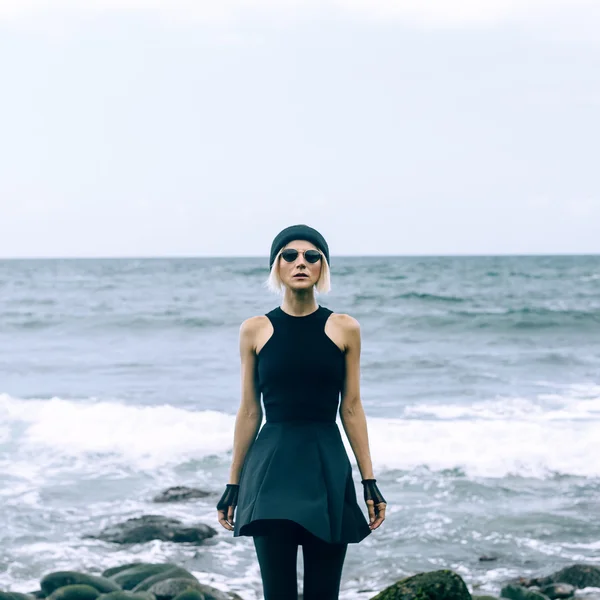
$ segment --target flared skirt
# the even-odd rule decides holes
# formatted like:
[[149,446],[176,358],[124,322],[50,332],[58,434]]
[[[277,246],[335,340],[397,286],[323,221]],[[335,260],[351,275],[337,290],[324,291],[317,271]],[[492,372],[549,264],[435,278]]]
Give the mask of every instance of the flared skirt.
[[263,520],[284,519],[294,521],[316,536],[329,543],[358,543],[372,532],[358,502],[352,476],[352,468],[336,422],[287,421],[274,423],[268,422],[264,424],[246,456],[240,476],[238,501],[234,522],[234,537],[260,535]]

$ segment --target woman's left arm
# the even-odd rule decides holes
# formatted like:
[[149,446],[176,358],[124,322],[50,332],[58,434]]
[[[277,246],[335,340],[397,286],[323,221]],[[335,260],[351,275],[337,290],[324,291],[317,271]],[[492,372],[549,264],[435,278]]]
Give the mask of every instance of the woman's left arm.
[[370,454],[366,418],[360,396],[360,363],[361,345],[360,324],[356,319],[346,314],[338,314],[338,322],[344,333],[345,347],[346,372],[339,411],[342,424],[356,458],[362,479],[374,479],[372,463]]

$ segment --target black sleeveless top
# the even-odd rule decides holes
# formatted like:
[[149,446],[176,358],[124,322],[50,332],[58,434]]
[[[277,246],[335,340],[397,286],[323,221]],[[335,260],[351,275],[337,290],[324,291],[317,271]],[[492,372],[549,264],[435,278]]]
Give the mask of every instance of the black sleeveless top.
[[326,321],[333,311],[319,305],[318,309],[308,315],[299,317],[290,315],[278,307],[266,314],[273,326],[274,332],[257,354],[257,364],[259,389],[262,394],[267,422],[306,421],[335,422],[339,399],[345,376],[345,354],[324,331]]

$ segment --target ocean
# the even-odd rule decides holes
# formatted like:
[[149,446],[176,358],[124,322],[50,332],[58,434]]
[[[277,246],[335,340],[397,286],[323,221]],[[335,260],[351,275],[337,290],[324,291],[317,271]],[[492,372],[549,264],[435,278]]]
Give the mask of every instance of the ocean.
[[[361,394],[366,414],[375,475],[388,503],[386,522],[361,543],[349,545],[339,598],[363,600],[406,575],[443,568],[454,569],[475,593],[497,593],[504,582],[518,575],[545,574],[578,561],[600,565],[600,256],[332,257],[332,292],[317,297],[319,304],[359,319],[362,337]],[[135,560],[177,563],[194,573],[200,581],[237,593],[245,600],[261,599],[260,575],[251,538],[235,538],[217,523],[215,505],[228,480],[235,416],[240,397],[238,334],[243,319],[272,310],[282,299],[266,291],[268,257],[250,258],[0,260],[0,590],[24,592],[38,589],[42,575],[54,570],[81,570],[92,573]],[[113,523],[145,514],[159,514],[213,526],[218,534],[200,546],[155,541],[126,547],[83,537]],[[176,484],[214,492],[210,497],[183,503],[155,504],[151,497]],[[353,468],[359,501],[363,490],[355,460],[338,417],[338,422]],[[299,584],[303,559],[299,551]]]

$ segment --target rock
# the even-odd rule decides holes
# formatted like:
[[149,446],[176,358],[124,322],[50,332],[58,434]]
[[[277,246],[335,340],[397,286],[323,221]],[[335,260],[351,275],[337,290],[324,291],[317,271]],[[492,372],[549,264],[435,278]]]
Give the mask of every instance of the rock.
[[574,596],[575,591],[575,587],[567,583],[555,583],[542,587],[540,591],[552,600],[559,599],[565,599]]
[[532,583],[536,584],[542,587],[546,586],[552,583],[567,583],[577,588],[582,589],[588,587],[600,587],[600,568],[592,565],[576,564],[564,568],[556,572],[549,576],[540,578],[533,579]]
[[175,486],[165,490],[153,498],[153,502],[161,503],[183,501],[195,498],[203,498],[211,495],[210,493],[199,489],[185,486]]
[[206,600],[203,594],[197,590],[185,590],[178,595],[172,600]]
[[147,590],[155,595],[157,600],[171,600],[185,591],[192,590],[199,592],[202,600],[206,600],[205,595],[201,593],[201,585],[198,581],[183,577],[173,577],[155,583]]
[[145,563],[139,561],[137,562],[129,563],[109,568],[102,572],[102,576],[107,578],[111,578],[115,575],[120,572]]
[[472,599],[475,600],[499,600],[499,599],[493,596],[487,595],[472,595]]
[[0,600],[32,600],[36,597],[31,593],[7,592],[0,591]]
[[123,571],[118,572],[110,578],[124,590],[133,590],[139,583],[152,576],[177,567],[177,565],[169,563],[160,563],[156,564],[150,563],[143,563],[129,568]]
[[489,561],[493,561],[497,560],[497,557],[493,556],[488,556],[484,555],[479,557],[479,561],[484,562]]
[[126,590],[119,591],[111,592],[110,593],[99,596],[97,600],[156,600],[154,595],[152,593],[144,591],[140,592],[134,592]]
[[210,538],[218,533],[215,529],[205,524],[200,524],[193,526],[184,526],[179,520],[158,515],[145,515],[141,517],[128,519],[124,522],[107,527],[99,535],[88,535],[84,537],[122,544],[144,543],[155,539],[180,543],[192,543],[197,544],[202,543],[205,539]]
[[51,594],[48,597],[49,600],[96,600],[97,597],[101,595],[97,589],[89,585],[83,584],[73,584],[64,586],[57,589]]
[[229,592],[224,592],[218,589],[213,587],[206,584],[201,584],[200,590],[204,594],[205,600],[236,600],[237,595],[233,593]]
[[135,592],[142,591],[148,591],[156,583],[165,580],[175,578],[186,578],[195,582],[199,583],[193,575],[181,567],[175,566],[169,569],[151,576],[143,580],[131,590]]
[[371,600],[471,600],[471,596],[462,578],[451,570],[439,570],[437,571],[421,573],[401,580],[374,596]]
[[533,581],[532,579],[520,576],[515,580],[508,583],[512,583],[526,587],[529,587],[533,585]]
[[121,590],[120,586],[110,579],[104,577],[73,571],[58,571],[47,574],[43,577],[40,583],[41,589],[46,596],[50,595],[59,588],[76,584],[81,584],[89,586],[95,589],[100,593],[106,593]]
[[508,598],[512,600],[549,600],[547,596],[537,591],[529,589],[523,586],[516,584],[510,584],[505,586],[501,589],[500,596],[502,598]]

